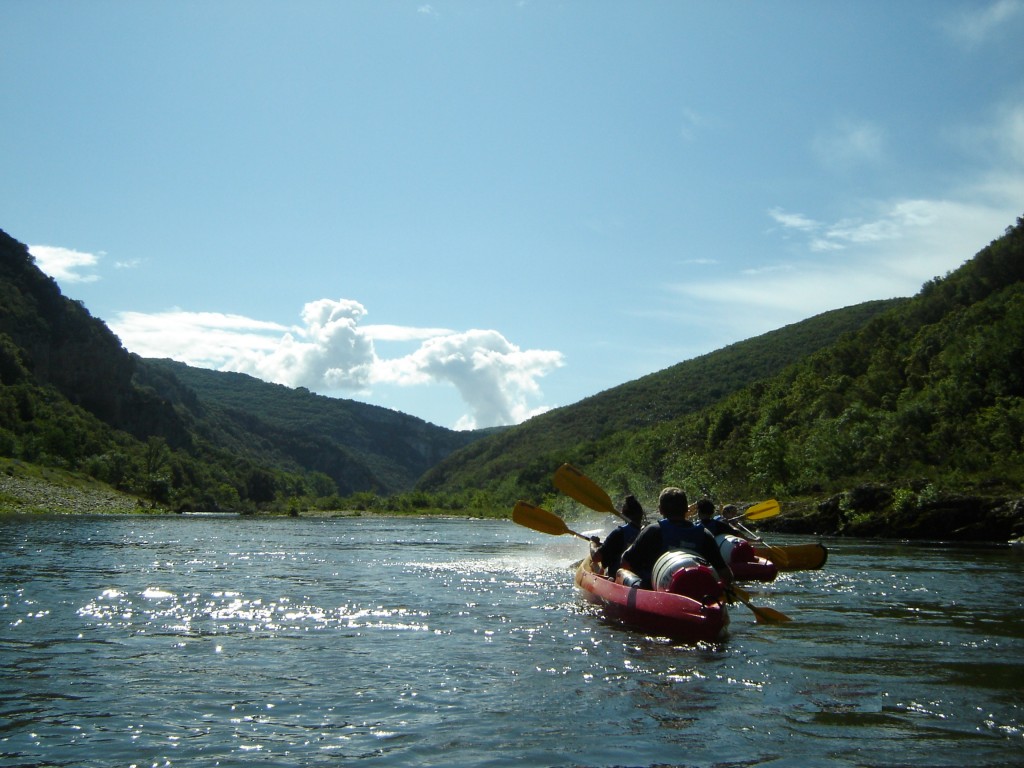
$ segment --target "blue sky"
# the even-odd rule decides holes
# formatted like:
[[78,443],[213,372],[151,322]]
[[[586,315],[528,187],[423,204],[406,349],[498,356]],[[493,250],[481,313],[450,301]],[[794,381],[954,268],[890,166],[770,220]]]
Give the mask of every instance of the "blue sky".
[[733,343],[841,306],[915,293],[925,281],[959,267],[1024,212],[1024,1],[779,2],[336,2],[240,0],[162,2],[10,0],[1,4],[0,228],[30,247],[39,265],[140,355],[177,359],[393,408],[451,428],[512,423]]

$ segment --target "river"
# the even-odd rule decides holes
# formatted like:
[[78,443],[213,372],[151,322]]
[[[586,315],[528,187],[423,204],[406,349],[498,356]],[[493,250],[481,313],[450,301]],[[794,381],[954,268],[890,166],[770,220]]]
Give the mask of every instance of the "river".
[[[574,592],[569,564],[583,555],[587,544],[568,536],[547,536],[504,521],[386,518],[0,517],[0,766],[39,766],[497,766],[1021,766],[1024,758],[1024,559],[1007,550],[930,547],[831,539],[824,570],[783,574],[771,585],[747,584],[755,604],[771,606],[794,617],[787,625],[760,625],[743,605],[734,606],[729,636],[723,642],[687,646],[608,625]],[[573,522],[577,530],[597,529],[604,519]],[[805,542],[811,539],[779,536],[771,544]]]

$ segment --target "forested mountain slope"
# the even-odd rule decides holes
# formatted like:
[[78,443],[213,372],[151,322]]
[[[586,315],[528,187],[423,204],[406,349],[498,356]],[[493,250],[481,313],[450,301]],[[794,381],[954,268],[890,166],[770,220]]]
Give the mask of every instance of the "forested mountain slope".
[[[360,481],[356,476],[346,485],[351,489],[370,489],[374,478],[382,491],[409,490],[424,472],[451,453],[479,439],[482,433],[447,430],[412,416],[381,407],[316,395],[302,388],[296,389],[268,383],[244,374],[195,368],[176,361],[146,359],[144,368],[169,374],[192,390],[204,404],[218,408],[224,417],[246,424],[245,432],[235,436],[236,430],[223,430],[221,443],[240,453],[246,452],[253,436],[273,445],[276,452],[289,457],[304,468],[324,473],[336,479],[343,477],[355,467],[368,474]],[[155,377],[149,376],[148,381],[156,386]],[[173,398],[173,388],[165,393]]]
[[[831,319],[850,319],[846,335],[818,336],[817,317],[796,326],[824,343],[806,345],[806,354],[778,355],[718,390],[701,389],[701,382],[729,381],[728,372],[788,345],[790,327],[675,367],[548,414],[452,455],[425,476],[420,487],[449,490],[476,484],[504,500],[514,496],[564,505],[551,486],[551,473],[565,460],[576,464],[618,498],[635,492],[650,507],[662,485],[681,485],[693,496],[706,494],[718,500],[786,498],[806,512],[802,526],[789,515],[777,520],[796,529],[867,534],[996,538],[1024,531],[1024,252],[1024,218],[955,272],[927,283],[913,299],[831,313]],[[679,390],[699,391],[688,404],[680,400]]]
[[1024,218],[952,274],[927,282],[918,295],[871,320],[860,331],[700,411],[637,431],[616,433],[600,443],[582,461],[586,470],[613,492],[650,492],[663,484],[681,484],[692,494],[706,493],[719,500],[778,497],[794,501],[805,498],[803,522],[794,514],[776,519],[778,524],[804,531],[925,538],[1004,539],[1024,531]]
[[698,412],[753,383],[770,378],[790,364],[828,346],[906,300],[894,299],[866,303],[825,313],[702,356],[605,391],[576,403],[541,415],[525,423],[478,442],[444,460],[424,476],[419,487],[428,490],[452,491],[473,488],[486,489],[504,501],[520,497],[532,497],[551,491],[550,470],[565,461],[588,464],[600,455],[602,441],[617,441],[628,435],[669,423],[685,415]]
[[387,409],[290,390],[238,375],[192,370],[180,364],[144,361],[126,351],[102,321],[92,317],[81,303],[64,298],[55,281],[39,271],[26,247],[0,230],[0,456],[78,471],[172,508],[251,508],[283,499],[365,492],[388,494],[409,490],[419,475],[433,463],[481,434],[459,433]]

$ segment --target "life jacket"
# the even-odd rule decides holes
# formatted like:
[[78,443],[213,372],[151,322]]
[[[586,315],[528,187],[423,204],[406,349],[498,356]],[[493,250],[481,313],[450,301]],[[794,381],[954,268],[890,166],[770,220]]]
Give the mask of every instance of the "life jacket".
[[663,518],[659,523],[663,546],[667,550],[685,550],[699,556],[703,556],[701,542],[705,540],[706,533],[703,528],[689,523],[678,524]]

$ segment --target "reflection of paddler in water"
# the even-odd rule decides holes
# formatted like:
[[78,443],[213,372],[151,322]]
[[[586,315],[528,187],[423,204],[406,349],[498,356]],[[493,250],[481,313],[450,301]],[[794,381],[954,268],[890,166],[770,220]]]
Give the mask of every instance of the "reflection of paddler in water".
[[620,513],[628,522],[615,528],[608,535],[603,543],[598,536],[591,537],[591,560],[597,571],[597,566],[602,566],[604,574],[614,577],[619,567],[620,559],[623,552],[636,538],[640,533],[643,523],[644,510],[640,504],[633,495],[628,495],[621,506]]
[[727,588],[733,583],[733,574],[721,554],[713,536],[710,532],[687,520],[688,500],[684,491],[675,487],[664,488],[660,495],[658,507],[663,519],[645,527],[622,555],[620,567],[633,573],[629,575],[639,579],[644,586],[650,586],[654,565],[664,553],[675,550],[682,550],[704,559],[716,572]]

